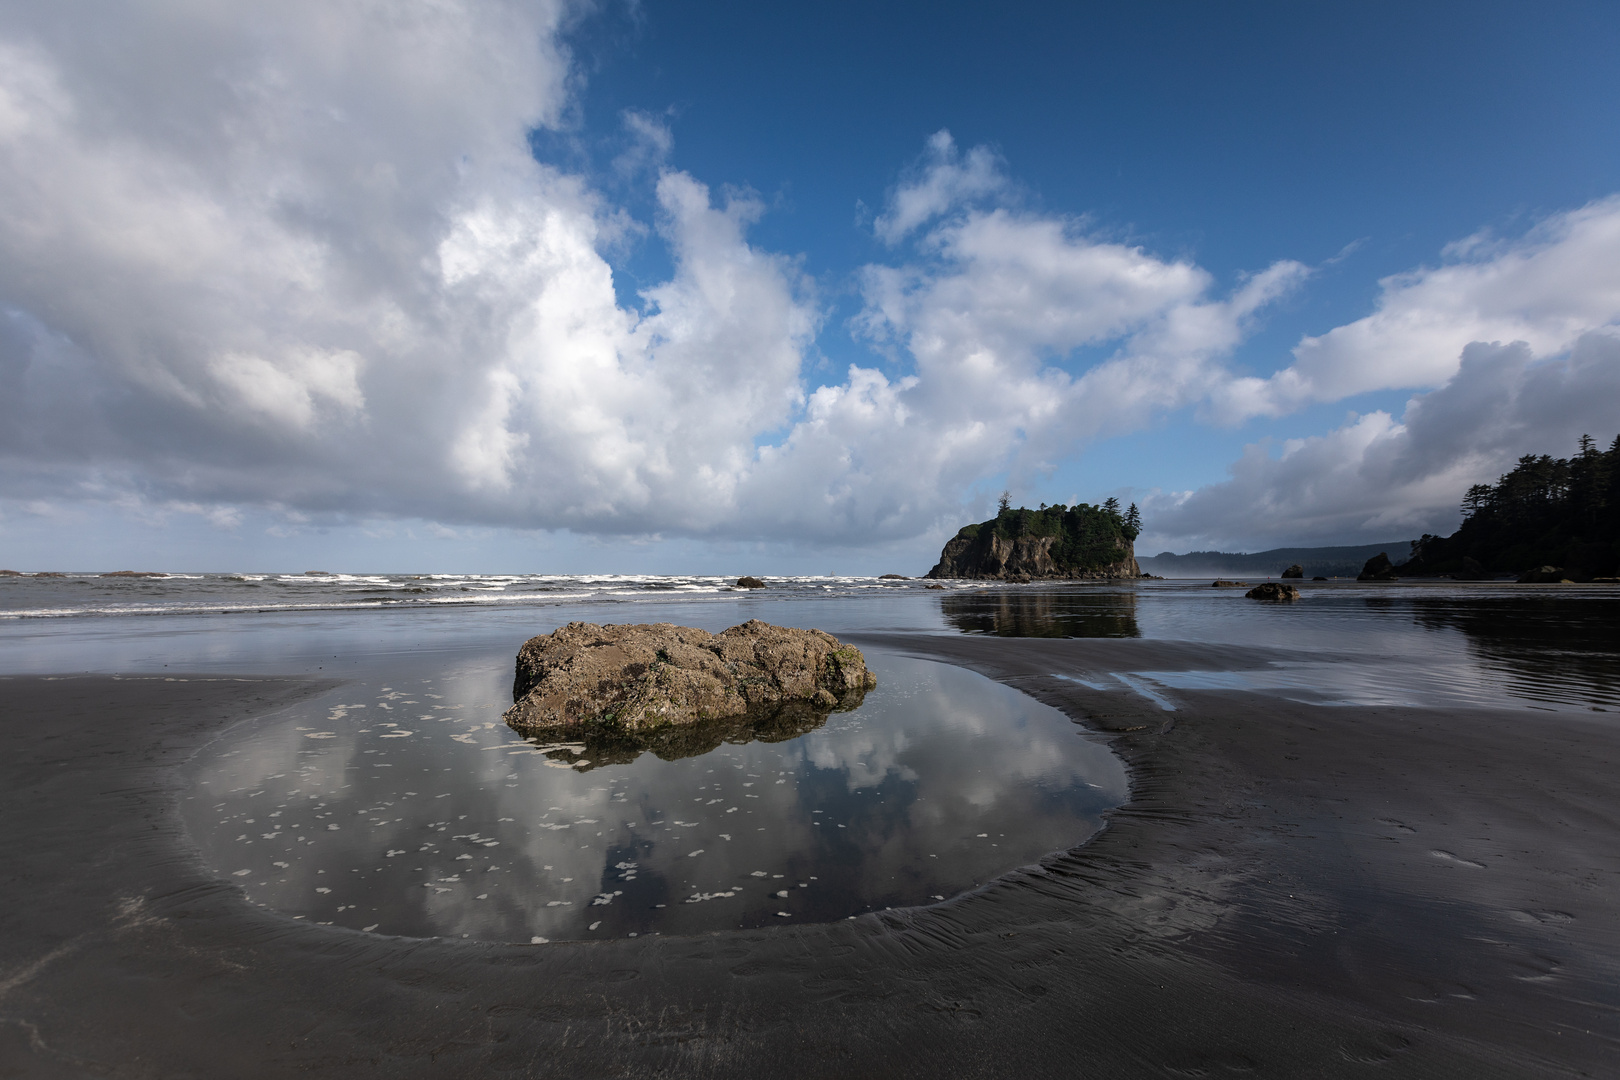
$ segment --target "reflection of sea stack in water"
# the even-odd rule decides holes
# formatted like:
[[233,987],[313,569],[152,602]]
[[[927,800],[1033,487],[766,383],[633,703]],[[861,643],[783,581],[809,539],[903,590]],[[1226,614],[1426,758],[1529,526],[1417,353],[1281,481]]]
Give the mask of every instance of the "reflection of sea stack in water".
[[663,624],[603,626],[578,622],[526,642],[517,657],[513,707],[503,717],[514,730],[563,735],[591,730],[635,734],[745,714],[766,720],[786,711],[826,713],[836,708],[853,708],[876,683],[860,651],[821,631],[786,628],[752,620],[714,636],[700,629]]
[[1099,590],[1095,591],[978,589],[968,592],[952,592],[941,600],[940,609],[947,622],[962,633],[1031,638],[1129,638],[1141,636],[1135,617],[1138,599],[1135,590]]

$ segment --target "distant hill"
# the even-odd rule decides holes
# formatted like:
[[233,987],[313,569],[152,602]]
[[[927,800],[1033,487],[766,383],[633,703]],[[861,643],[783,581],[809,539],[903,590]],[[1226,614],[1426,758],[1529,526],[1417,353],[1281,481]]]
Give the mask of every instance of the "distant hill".
[[1317,576],[1354,578],[1362,569],[1368,559],[1382,552],[1387,553],[1393,562],[1402,562],[1412,549],[1411,540],[1352,546],[1279,548],[1253,553],[1236,553],[1201,551],[1178,555],[1170,552],[1163,552],[1155,556],[1137,558],[1143,572],[1167,578],[1194,578],[1226,576],[1277,577],[1292,564],[1301,564],[1306,578]]

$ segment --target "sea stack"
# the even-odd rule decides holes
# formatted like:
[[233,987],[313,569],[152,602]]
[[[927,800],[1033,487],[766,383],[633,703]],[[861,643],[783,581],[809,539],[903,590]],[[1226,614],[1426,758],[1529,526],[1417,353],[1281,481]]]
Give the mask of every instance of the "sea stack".
[[1359,581],[1390,582],[1399,581],[1387,553],[1382,552],[1367,561],[1357,579]]
[[939,563],[925,576],[931,579],[968,579],[1025,582],[1039,580],[1087,580],[1137,578],[1142,574],[1134,556],[1133,542],[1137,532],[1118,514],[1104,508],[1082,504],[1073,507],[1057,506],[1036,510],[1004,508],[994,519],[963,527],[943,548]]

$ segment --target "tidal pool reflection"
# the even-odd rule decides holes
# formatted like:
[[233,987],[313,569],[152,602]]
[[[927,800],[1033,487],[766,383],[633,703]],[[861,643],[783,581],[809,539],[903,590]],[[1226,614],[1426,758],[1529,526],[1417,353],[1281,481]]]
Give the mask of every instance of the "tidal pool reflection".
[[1136,620],[1137,595],[1134,590],[1105,586],[1090,587],[1069,585],[1060,587],[1029,586],[1014,588],[996,587],[972,592],[948,594],[941,598],[941,609],[947,623],[961,632],[1016,637],[1087,638],[1130,638],[1142,636]]
[[411,677],[356,682],[300,711],[229,734],[200,758],[186,812],[192,834],[213,866],[242,883],[250,899],[300,918],[382,933],[521,941],[709,931],[781,922],[837,920],[866,910],[938,901],[1088,838],[1126,795],[1125,775],[1116,757],[1055,710],[969,671],[868,650],[879,684],[862,705],[806,732],[721,735],[716,748],[688,756],[627,751],[594,761],[586,745],[544,746],[518,738],[500,720],[511,661],[412,670]]

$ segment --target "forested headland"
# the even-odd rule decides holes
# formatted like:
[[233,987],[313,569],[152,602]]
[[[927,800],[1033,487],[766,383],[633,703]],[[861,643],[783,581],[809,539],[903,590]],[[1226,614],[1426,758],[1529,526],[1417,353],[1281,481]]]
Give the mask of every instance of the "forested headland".
[[1573,581],[1612,576],[1620,565],[1620,435],[1603,451],[1590,436],[1581,436],[1576,454],[1567,459],[1527,454],[1495,483],[1470,486],[1463,499],[1464,521],[1451,537],[1425,535],[1412,543],[1411,559],[1395,569],[1400,575],[1479,578],[1530,571],[1542,566],[1562,569]]

